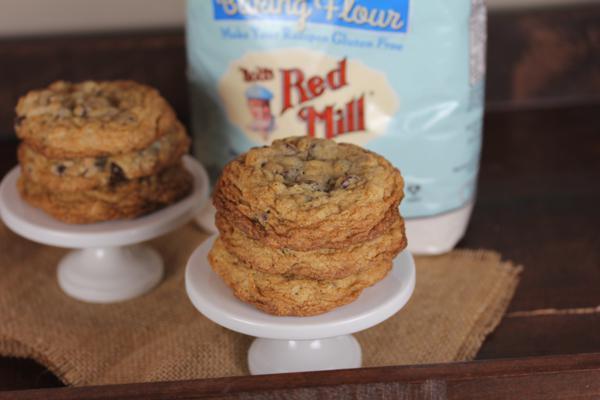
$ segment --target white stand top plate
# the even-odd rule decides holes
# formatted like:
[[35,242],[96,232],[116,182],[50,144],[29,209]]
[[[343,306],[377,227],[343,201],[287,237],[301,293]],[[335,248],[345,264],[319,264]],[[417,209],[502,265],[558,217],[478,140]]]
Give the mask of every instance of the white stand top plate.
[[137,243],[157,237],[174,229],[191,219],[208,201],[210,185],[208,176],[203,166],[191,156],[185,156],[183,160],[185,168],[193,175],[193,191],[185,198],[167,207],[142,217],[130,220],[111,221],[91,224],[68,224],[58,221],[41,210],[33,207],[22,200],[17,189],[17,181],[20,175],[20,170],[17,166],[7,174],[0,185],[0,216],[8,227],[18,234],[36,242],[59,247],[70,248],[92,248],[122,246]]
[[245,334],[261,338],[291,340],[308,340],[328,338],[358,332],[378,324],[393,315],[405,305],[413,293],[416,278],[414,260],[409,252],[404,251],[395,259],[393,268],[386,278],[370,288],[365,289],[359,298],[352,303],[321,315],[309,317],[280,317],[267,314],[237,299],[219,276],[215,274],[209,264],[207,257],[216,236],[212,236],[196,249],[188,262],[185,280],[187,293],[194,306],[203,314],[214,322],[229,329]]

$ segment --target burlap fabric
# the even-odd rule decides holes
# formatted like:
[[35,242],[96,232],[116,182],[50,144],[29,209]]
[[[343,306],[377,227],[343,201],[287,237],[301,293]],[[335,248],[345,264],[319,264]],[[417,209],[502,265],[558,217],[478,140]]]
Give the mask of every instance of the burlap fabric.
[[[57,285],[55,267],[66,251],[33,243],[18,237],[0,223],[0,355],[35,358],[68,384],[81,385],[173,380],[241,375],[248,374],[245,357],[252,338],[226,330],[206,319],[193,308],[184,291],[184,267],[190,254],[207,236],[198,229],[189,225],[152,243],[163,255],[167,268],[165,280],[155,290],[135,300],[109,305],[86,304],[66,297]],[[484,338],[499,322],[517,285],[520,268],[501,260],[496,253],[483,251],[456,251],[444,256],[417,258],[417,286],[413,297],[404,309],[384,323],[357,335],[363,347],[364,366],[378,366],[459,361],[474,357]]]

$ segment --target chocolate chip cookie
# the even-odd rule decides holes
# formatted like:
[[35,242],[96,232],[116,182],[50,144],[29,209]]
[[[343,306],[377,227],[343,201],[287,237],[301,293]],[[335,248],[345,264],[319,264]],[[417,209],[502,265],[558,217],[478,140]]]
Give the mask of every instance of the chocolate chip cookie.
[[333,280],[313,280],[285,274],[269,274],[252,269],[234,255],[228,252],[221,239],[217,239],[209,254],[209,260],[214,270],[232,289],[235,295],[242,300],[253,304],[258,308],[268,313],[281,316],[308,316],[320,314],[349,303],[356,299],[364,289],[376,283],[385,277],[391,268],[392,262],[385,257],[379,262],[374,263],[372,267],[341,279]]
[[231,288],[237,297],[268,313],[277,315],[304,316],[320,314],[355,300],[363,289],[383,279],[392,267],[394,258],[407,244],[403,221],[398,206],[403,197],[403,180],[398,170],[379,155],[354,145],[306,137],[293,137],[275,141],[272,145],[252,149],[227,165],[217,183],[212,199],[217,210],[215,222],[220,234],[209,254],[209,261],[212,267]]
[[403,196],[403,180],[398,170],[382,157],[355,145],[305,137],[293,137],[273,142],[272,146],[252,149],[228,164],[217,183],[214,196],[214,204],[221,213],[247,235],[275,247],[283,247],[305,251],[320,248],[337,248],[369,240],[386,228],[386,219],[392,210],[396,209]]
[[34,206],[40,208],[60,221],[69,223],[82,224],[119,219],[135,218],[170,204],[188,194],[192,186],[192,180],[188,171],[179,163],[166,169],[155,175],[129,180],[122,180],[94,190],[69,192],[52,190],[45,186],[30,180],[23,174],[18,183],[20,193],[25,200]]
[[20,145],[18,154],[22,172],[31,181],[59,191],[68,191],[91,190],[125,180],[130,180],[155,174],[168,166],[179,162],[182,156],[188,152],[190,141],[182,125],[177,121],[168,133],[158,139],[146,148],[130,153],[124,153],[106,156],[64,159],[58,159],[48,158],[25,143]]
[[118,154],[130,153],[147,147],[171,130],[176,122],[175,113],[163,97],[153,88],[131,81],[120,81],[71,83],[59,81],[44,89],[31,91],[19,100],[16,109],[15,129],[19,137],[38,152],[49,158],[72,158],[99,157]]
[[272,274],[292,275],[311,279],[322,280],[341,279],[371,268],[384,259],[392,260],[399,252],[406,247],[406,241],[403,218],[396,214],[390,228],[375,238],[356,245],[352,245],[342,249],[320,249],[308,251],[299,251],[291,249],[271,247],[246,235],[218,213],[216,217],[216,224],[219,230],[222,243],[227,250],[249,267],[255,270]]

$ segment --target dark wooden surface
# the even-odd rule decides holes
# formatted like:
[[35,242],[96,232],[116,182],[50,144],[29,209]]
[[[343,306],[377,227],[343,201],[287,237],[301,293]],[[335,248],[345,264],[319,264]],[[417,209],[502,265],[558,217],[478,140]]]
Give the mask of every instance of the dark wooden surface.
[[[600,6],[590,6],[564,11],[504,13],[490,17],[489,68],[484,142],[477,204],[467,234],[459,246],[467,248],[485,248],[497,250],[505,257],[525,266],[521,282],[508,313],[497,330],[486,339],[477,358],[491,359],[600,352],[600,147]],[[12,133],[13,108],[17,97],[26,91],[60,78],[73,80],[131,78],[157,86],[174,106],[184,122],[188,119],[183,36],[179,32],[87,37],[0,41],[0,136]],[[197,398],[185,391],[209,394],[219,393],[223,384],[240,392],[250,389],[268,390],[273,381],[298,387],[295,398],[309,398],[315,385],[340,385],[326,393],[351,393],[350,398],[366,398],[369,394],[416,394],[412,398],[472,398],[466,388],[476,388],[484,398],[510,398],[508,390],[518,390],[536,385],[551,388],[558,398],[574,398],[573,392],[560,392],[560,377],[566,378],[582,392],[578,398],[600,396],[595,382],[599,381],[600,356],[572,357],[540,361],[554,371],[530,376],[523,370],[513,377],[487,377],[483,387],[470,378],[478,368],[532,368],[538,361],[528,360],[516,364],[497,362],[458,367],[398,368],[290,376],[187,383],[180,386],[135,386],[117,389],[133,395],[126,398],[160,398],[162,388],[169,387],[174,398]],[[0,390],[59,386],[60,382],[42,367],[31,361],[0,358]],[[0,141],[0,174],[15,164],[15,141]],[[446,381],[434,380],[436,371],[463,371],[466,375],[447,386]],[[60,391],[56,398],[78,398],[84,394],[100,393],[95,398],[102,398],[103,391]],[[425,374],[415,387],[404,385],[412,370]],[[581,372],[571,363],[582,361],[593,364],[594,368]],[[393,382],[396,386],[376,386],[382,382]],[[350,385],[369,381],[368,387]],[[38,398],[50,398],[51,394],[38,394]],[[544,398],[531,395],[511,398]]]
[[[486,341],[479,354],[479,358],[515,357],[600,351],[600,314],[593,309],[600,304],[600,120],[600,103],[580,107],[492,113],[487,114],[477,204],[466,236],[459,246],[471,248],[479,247],[497,249],[505,257],[525,266],[520,285],[510,306],[508,314],[499,327]],[[529,315],[528,310],[559,309],[547,315]]]
[[490,109],[537,108],[541,106],[556,106],[570,104],[583,104],[600,99],[600,7],[596,5],[574,5],[562,8],[543,10],[516,10],[489,15],[487,103]]
[[244,377],[156,383],[150,384],[112,385],[111,386],[36,390],[0,393],[0,400],[26,399],[63,400],[88,399],[156,400],[161,399],[250,399],[254,400],[307,399],[372,399],[377,398],[419,400],[497,400],[506,399],[551,400],[600,399],[600,354],[583,355],[561,356],[501,361],[485,361],[439,365],[428,365],[408,367],[394,367],[273,375],[264,376],[259,379],[255,377]]

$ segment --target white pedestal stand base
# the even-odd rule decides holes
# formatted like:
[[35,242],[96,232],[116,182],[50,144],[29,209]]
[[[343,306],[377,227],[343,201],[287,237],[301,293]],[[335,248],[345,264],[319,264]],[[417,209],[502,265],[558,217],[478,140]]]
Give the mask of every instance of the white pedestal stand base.
[[16,186],[20,173],[18,166],[7,174],[0,185],[0,216],[6,225],[14,232],[33,241],[53,246],[78,249],[69,253],[60,261],[57,274],[60,287],[69,295],[79,300],[96,303],[106,303],[126,300],[139,296],[153,288],[163,277],[163,262],[159,254],[148,246],[139,245],[141,242],[155,238],[177,228],[191,219],[208,202],[209,184],[208,176],[202,165],[187,155],[183,161],[186,168],[192,175],[194,187],[192,193],[178,202],[158,211],[136,219],[81,225],[63,223],[53,218],[39,209],[32,207],[21,199]]
[[361,367],[361,354],[360,345],[351,334],[369,328],[382,322],[397,312],[407,303],[413,292],[415,284],[415,268],[412,256],[405,250],[394,261],[393,269],[386,278],[372,287],[365,290],[356,301],[327,313],[311,317],[279,317],[263,313],[251,305],[242,302],[235,297],[230,289],[212,270],[206,258],[216,236],[205,241],[191,256],[187,266],[185,280],[187,293],[194,306],[203,314],[214,322],[229,329],[248,335],[257,337],[250,347],[248,358],[249,369],[252,374],[263,374],[353,368]]
[[61,260],[58,266],[58,281],[61,288],[70,296],[83,301],[102,303],[121,301],[134,298],[150,290],[163,278],[163,262],[159,254],[150,247],[142,245],[133,246],[76,250],[69,253]]
[[331,338],[310,340],[284,340],[257,338],[253,341],[248,353],[248,366],[251,374],[255,375],[292,372],[360,368],[362,361],[362,352],[359,342],[351,335],[344,335]]

